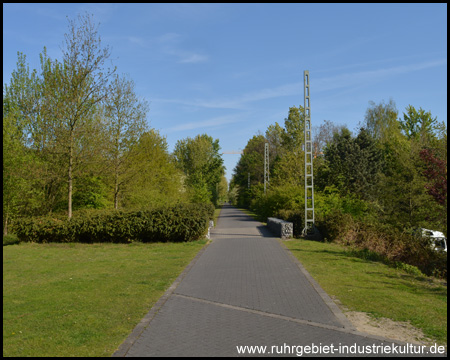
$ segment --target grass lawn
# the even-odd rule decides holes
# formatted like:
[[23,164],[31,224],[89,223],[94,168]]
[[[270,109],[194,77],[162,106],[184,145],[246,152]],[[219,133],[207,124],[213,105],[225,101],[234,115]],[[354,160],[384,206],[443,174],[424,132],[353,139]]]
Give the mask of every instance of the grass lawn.
[[24,243],[17,245],[11,245],[3,247],[3,356],[90,356],[110,356],[126,338],[154,304],[205,244],[205,239],[196,242],[144,244],[140,243],[124,244],[40,244]]
[[293,240],[283,242],[301,262],[318,283],[330,296],[334,296],[346,307],[350,310],[370,313],[375,317],[385,317],[397,321],[410,321],[413,326],[422,329],[423,333],[440,344],[447,344],[447,282],[411,275],[403,271],[389,267],[383,263],[362,259],[355,256],[346,248],[337,244],[302,240]]

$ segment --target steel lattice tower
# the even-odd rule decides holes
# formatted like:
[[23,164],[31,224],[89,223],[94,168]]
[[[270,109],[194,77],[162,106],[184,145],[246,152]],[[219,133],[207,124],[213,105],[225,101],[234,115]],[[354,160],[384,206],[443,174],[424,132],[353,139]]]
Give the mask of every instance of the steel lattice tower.
[[309,78],[309,71],[305,69],[304,74],[304,129],[305,163],[305,226],[303,230],[303,235],[307,235],[315,232],[314,224],[315,220],[314,211],[314,193],[313,170],[313,156],[312,151],[313,151],[311,131],[310,91]]
[[265,150],[264,155],[265,153],[264,160],[264,194],[266,194],[266,189],[269,183],[269,143],[265,143]]

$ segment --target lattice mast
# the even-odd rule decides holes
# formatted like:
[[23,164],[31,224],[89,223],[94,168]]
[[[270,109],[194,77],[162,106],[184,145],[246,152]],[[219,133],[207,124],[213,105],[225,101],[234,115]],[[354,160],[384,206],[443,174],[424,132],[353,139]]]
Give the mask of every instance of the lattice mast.
[[314,224],[315,220],[314,209],[314,193],[313,170],[313,156],[312,151],[313,151],[311,131],[311,127],[310,94],[309,71],[305,69],[304,74],[304,135],[305,157],[305,226],[303,230],[303,235],[313,234],[315,230]]
[[268,187],[269,181],[269,143],[266,142],[265,144],[265,148],[264,155],[265,153],[264,160],[264,194],[266,194],[266,188]]

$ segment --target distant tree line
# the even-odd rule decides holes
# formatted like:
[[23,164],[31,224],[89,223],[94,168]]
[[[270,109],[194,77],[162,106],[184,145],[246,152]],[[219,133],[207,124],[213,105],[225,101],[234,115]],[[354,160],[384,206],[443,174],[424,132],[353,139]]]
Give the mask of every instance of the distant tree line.
[[[355,216],[364,216],[380,223],[387,224],[402,230],[421,227],[447,231],[447,131],[445,122],[440,122],[428,111],[408,105],[401,118],[393,101],[377,104],[371,102],[355,135],[344,125],[337,125],[327,120],[313,129],[313,156],[316,212],[326,214],[337,203],[341,204],[339,209]],[[260,133],[249,140],[235,169],[230,185],[230,198],[239,206],[250,207],[264,216],[273,216],[281,210],[302,212],[304,207],[304,158],[303,107],[290,107],[284,126],[277,123],[269,126],[264,135]],[[263,193],[264,143],[269,143],[270,155],[270,183],[267,195]],[[247,184],[250,175],[250,188]]]

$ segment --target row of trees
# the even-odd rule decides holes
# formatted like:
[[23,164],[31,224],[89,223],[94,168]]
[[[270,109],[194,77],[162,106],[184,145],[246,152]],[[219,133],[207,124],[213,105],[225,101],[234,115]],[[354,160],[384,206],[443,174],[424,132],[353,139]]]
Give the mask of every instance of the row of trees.
[[118,75],[116,67],[107,67],[111,54],[110,48],[103,45],[96,26],[89,14],[78,16],[77,20],[69,20],[61,61],[49,58],[45,48],[40,55],[40,71],[30,70],[24,54],[18,53],[17,69],[13,71],[10,83],[3,86],[3,218],[5,235],[12,219],[18,216],[44,215],[53,212],[65,211],[70,220],[73,210],[87,208],[134,208],[181,202],[217,202],[226,195],[226,184],[223,162],[219,154],[219,143],[206,134],[178,141],[174,152],[170,154],[165,137],[147,125],[148,102],[136,95],[134,82],[126,75]]
[[[338,126],[327,120],[314,129],[314,177],[316,205],[316,212],[326,214],[332,204],[339,203],[342,211],[371,220],[379,224],[388,224],[400,230],[421,227],[447,231],[447,130],[444,122],[439,123],[435,117],[422,109],[417,110],[410,104],[400,118],[394,100],[377,104],[371,102],[355,136],[344,126]],[[258,134],[249,140],[235,169],[230,185],[230,198],[241,206],[250,207],[265,216],[274,216],[282,210],[294,210],[302,213],[304,206],[304,160],[303,143],[304,139],[303,124],[304,120],[303,107],[290,107],[284,126],[270,125],[264,134]],[[269,143],[270,155],[270,186],[264,202],[263,185],[264,143]],[[248,174],[250,174],[250,187],[248,187]]]

